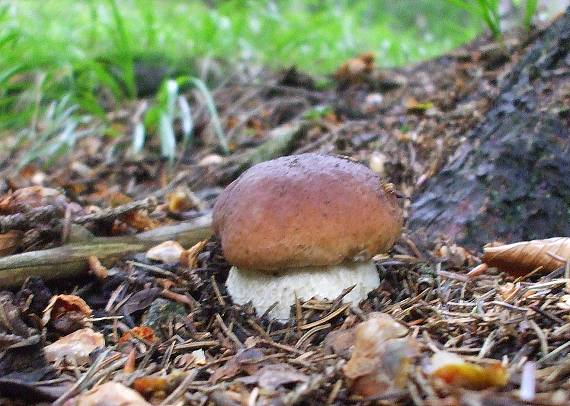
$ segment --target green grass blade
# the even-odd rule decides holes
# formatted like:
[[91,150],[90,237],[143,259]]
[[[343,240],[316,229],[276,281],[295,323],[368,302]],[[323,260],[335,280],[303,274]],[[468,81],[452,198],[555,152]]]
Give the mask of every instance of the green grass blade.
[[176,151],[176,139],[171,116],[163,112],[160,117],[160,124],[159,131],[161,150],[161,155],[171,161],[174,159]]
[[179,95],[178,100],[179,113],[178,116],[181,120],[183,140],[183,150],[185,151],[192,142],[192,134],[194,125],[191,112],[191,108],[188,102],[185,97]]
[[131,147],[134,154],[140,154],[144,147],[146,136],[145,127],[142,122],[138,122],[135,126],[133,130],[132,139],[132,145]]
[[530,29],[534,15],[535,15],[538,7],[538,0],[526,0],[525,4],[525,8],[523,20],[523,23],[527,30]]
[[219,117],[213,98],[209,90],[203,81],[197,78],[191,77],[190,81],[201,93],[204,97],[206,105],[210,115],[212,125],[215,133],[217,137],[224,154],[230,154],[229,146],[224,132]]

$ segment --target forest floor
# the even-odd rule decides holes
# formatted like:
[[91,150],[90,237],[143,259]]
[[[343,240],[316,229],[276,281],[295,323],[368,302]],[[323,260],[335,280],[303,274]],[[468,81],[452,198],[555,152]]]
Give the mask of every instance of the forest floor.
[[[233,305],[224,285],[229,268],[214,237],[195,246],[184,263],[166,264],[148,259],[143,251],[123,258],[108,269],[91,260],[90,275],[52,282],[33,277],[17,288],[0,294],[0,404],[18,405],[56,401],[56,404],[95,404],[90,396],[124,396],[125,387],[132,387],[153,404],[344,404],[375,402],[379,404],[472,405],[568,404],[570,400],[568,345],[570,302],[562,270],[516,278],[494,270],[472,279],[466,273],[480,262],[479,254],[447,243],[445,235],[426,249],[407,231],[388,255],[375,258],[383,282],[358,308],[343,305],[341,300],[300,302],[290,321],[283,324],[255,314],[252,307]],[[336,88],[320,90],[312,78],[296,70],[258,73],[256,84],[243,73],[229,78],[212,93],[229,142],[230,154],[223,155],[205,107],[196,113],[194,144],[183,158],[171,164],[150,153],[141,158],[118,153],[124,145],[111,139],[83,138],[74,154],[49,170],[31,164],[16,172],[9,166],[0,180],[0,223],[3,233],[15,232],[0,252],[17,253],[59,246],[77,230],[76,223],[97,237],[127,235],[208,215],[220,190],[251,164],[281,155],[316,151],[346,155],[365,163],[412,200],[427,179],[436,174],[471,129],[479,123],[498,95],[499,83],[524,52],[529,41],[507,36],[501,46],[484,38],[435,60],[396,70],[378,70],[366,55],[349,61],[336,72]],[[407,328],[409,339],[390,358],[379,354],[378,375],[367,384],[371,391],[361,391],[346,375],[345,366],[354,342],[355,326],[371,317],[375,311],[387,314]],[[462,379],[440,379],[427,366],[432,355],[443,351],[460,355],[469,371],[457,372]],[[137,100],[108,115],[117,131],[129,130],[145,100]],[[96,348],[90,358],[66,347],[48,346],[78,329],[73,343],[83,350]],[[537,385],[533,402],[521,401],[521,386],[528,390],[528,378]],[[41,213],[11,229],[16,214]],[[98,218],[76,220],[114,206]],[[109,388],[102,383],[115,381],[125,386]],[[99,340],[97,333],[104,334],[104,344],[90,346]],[[498,369],[498,379],[488,378]],[[145,404],[135,398],[130,405]],[[59,359],[68,350],[68,360]]]

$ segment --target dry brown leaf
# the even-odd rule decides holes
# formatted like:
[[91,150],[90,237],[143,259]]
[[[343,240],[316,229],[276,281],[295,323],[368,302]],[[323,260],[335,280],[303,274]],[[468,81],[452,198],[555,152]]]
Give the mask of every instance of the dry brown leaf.
[[509,377],[505,368],[499,363],[483,366],[467,362],[457,355],[452,353],[441,351],[433,355],[431,361],[431,375],[442,380],[447,384],[473,390],[480,390],[492,387],[504,387],[508,382]]
[[32,187],[21,188],[1,198],[0,199],[0,214],[12,214],[20,212],[25,212],[31,209],[49,205],[53,205],[59,207],[64,207],[67,205],[67,201],[64,195],[56,189],[39,186],[30,186]]
[[46,359],[51,362],[64,359],[73,360],[76,364],[81,365],[88,364],[90,361],[89,354],[96,349],[105,346],[103,334],[95,332],[89,328],[85,328],[76,331],[60,339],[44,348]]
[[144,376],[136,379],[133,383],[133,388],[138,392],[146,397],[148,397],[159,392],[163,394],[168,390],[171,384],[172,380],[169,376],[158,376],[152,375],[154,376]]
[[570,237],[557,237],[549,239],[526,241],[505,245],[484,247],[483,261],[489,266],[496,267],[500,270],[516,276],[524,275],[541,267],[542,272],[551,272],[559,268],[565,264],[549,254],[553,254],[566,260],[570,259]]
[[167,264],[178,264],[181,260],[182,255],[185,250],[179,243],[175,241],[170,240],[162,243],[149,249],[146,254],[146,258],[157,261]]
[[[205,353],[203,349],[199,349],[191,352],[192,353],[185,353],[180,355],[176,357],[174,361],[174,365],[179,368],[187,369],[191,366],[203,366],[207,364],[207,361]],[[216,371],[220,371],[219,367]]]
[[140,339],[145,340],[151,342],[155,342],[158,340],[153,329],[147,326],[137,326],[125,332],[120,338],[118,342],[120,344],[128,342],[132,339]]
[[44,326],[49,325],[54,329],[63,334],[68,334],[80,328],[86,327],[87,323],[87,318],[91,316],[92,311],[85,301],[79,297],[74,295],[58,295],[52,297],[44,311],[42,319]]
[[355,394],[366,397],[377,396],[402,388],[405,384],[414,358],[420,352],[416,340],[411,337],[404,337],[407,333],[407,329],[387,314],[373,313],[372,318],[360,324],[356,328],[355,346],[351,358],[342,370],[348,379],[351,391]]
[[20,247],[23,237],[23,232],[15,230],[13,230],[6,233],[0,235],[0,257],[10,255],[16,251]]
[[157,227],[161,224],[156,220],[152,219],[145,210],[135,210],[121,216],[121,220],[129,226],[139,231],[144,231],[152,229]]
[[264,355],[261,350],[254,348],[249,349],[241,350],[234,356],[223,366],[215,370],[215,371],[210,378],[210,382],[215,383],[222,379],[227,379],[232,378],[238,374],[244,372],[250,375],[254,374],[262,366],[257,362],[262,360]]
[[339,330],[334,330],[327,334],[324,340],[324,348],[326,353],[333,353],[339,356],[347,359],[350,355],[351,350],[355,342],[355,336],[356,332],[354,327],[349,329]]
[[194,204],[189,195],[183,188],[177,188],[174,192],[167,194],[166,199],[168,212],[176,214],[191,209],[194,205]]
[[197,243],[193,246],[187,250],[183,251],[181,255],[180,260],[181,265],[190,268],[195,268],[197,265],[197,259],[198,255],[202,252],[208,241],[209,240],[204,240]]
[[116,382],[108,382],[99,386],[98,386],[74,399],[75,400],[75,404],[83,406],[152,406],[136,391]]

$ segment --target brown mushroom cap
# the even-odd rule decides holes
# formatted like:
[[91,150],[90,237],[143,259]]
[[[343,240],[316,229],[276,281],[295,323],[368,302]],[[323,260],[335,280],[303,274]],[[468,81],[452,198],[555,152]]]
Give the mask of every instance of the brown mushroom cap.
[[214,207],[213,220],[214,232],[220,237],[224,254],[227,260],[238,267],[263,270],[273,270],[297,267],[335,265],[346,261],[367,260],[377,253],[387,251],[399,236],[403,220],[402,212],[393,192],[382,184],[377,175],[364,165],[343,157],[309,153],[279,158],[253,166],[227,187],[218,198]]

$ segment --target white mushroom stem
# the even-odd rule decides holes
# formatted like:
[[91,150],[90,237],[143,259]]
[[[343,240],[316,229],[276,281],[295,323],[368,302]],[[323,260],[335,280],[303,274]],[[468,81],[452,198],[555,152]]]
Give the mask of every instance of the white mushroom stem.
[[285,320],[289,318],[291,306],[295,304],[295,296],[299,299],[307,300],[316,297],[323,299],[335,299],[348,287],[355,285],[354,289],[344,297],[343,302],[351,302],[356,305],[367,297],[368,292],[378,287],[380,283],[378,273],[375,266],[372,262],[342,264],[337,266],[297,268],[284,270],[277,273],[272,273],[256,270],[231,268],[226,285],[229,293],[234,303],[243,304],[251,302],[259,315],[265,313],[268,308],[275,303],[278,304],[268,313],[271,318]]

